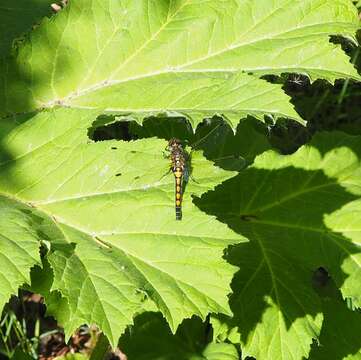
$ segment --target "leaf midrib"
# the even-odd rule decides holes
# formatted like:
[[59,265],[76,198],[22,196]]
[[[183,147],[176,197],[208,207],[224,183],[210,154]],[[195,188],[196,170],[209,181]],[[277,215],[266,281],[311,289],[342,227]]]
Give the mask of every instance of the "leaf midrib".
[[[58,228],[58,224],[62,224],[86,235],[94,239],[94,243],[98,241],[94,238],[99,236],[122,235],[136,235],[134,234],[145,235],[174,236],[174,233],[158,232],[132,232],[128,231],[123,233],[117,233],[113,232],[107,233],[102,232],[98,233],[94,232],[88,232],[87,230],[77,227],[73,224],[69,224],[64,221],[62,221],[58,218],[52,213],[45,209],[30,202],[27,202],[22,199],[18,199],[8,194],[0,192],[0,196],[2,196],[10,200],[15,201],[24,205],[30,208],[34,208],[41,212],[49,218],[53,220]],[[233,237],[225,237],[224,235],[219,237],[214,236],[198,235],[191,234],[177,233],[177,236],[187,237],[194,238],[199,238],[213,240],[218,240],[240,242],[242,236],[237,234],[237,236]],[[112,244],[102,239],[101,240],[108,246],[112,247]]]

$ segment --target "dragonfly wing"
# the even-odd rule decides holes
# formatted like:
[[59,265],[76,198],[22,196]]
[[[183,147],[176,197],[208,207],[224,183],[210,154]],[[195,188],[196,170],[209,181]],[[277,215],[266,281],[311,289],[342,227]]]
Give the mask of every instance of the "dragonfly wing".
[[183,181],[186,183],[188,183],[190,174],[189,167],[187,166],[185,166],[183,174]]
[[[239,171],[245,168],[248,164],[247,159],[239,155],[234,154],[214,157],[212,156],[208,156],[203,151],[203,157],[210,161],[211,161],[217,166],[225,170],[234,171]],[[192,172],[194,164],[191,159],[192,159],[192,154],[197,150],[193,150],[190,152],[188,169],[189,173],[188,176],[192,178]]]
[[220,167],[226,170],[233,171],[239,171],[245,168],[248,164],[247,160],[243,157],[241,156],[231,155],[227,155],[229,156],[225,156],[214,159],[209,159],[212,161],[219,167]]

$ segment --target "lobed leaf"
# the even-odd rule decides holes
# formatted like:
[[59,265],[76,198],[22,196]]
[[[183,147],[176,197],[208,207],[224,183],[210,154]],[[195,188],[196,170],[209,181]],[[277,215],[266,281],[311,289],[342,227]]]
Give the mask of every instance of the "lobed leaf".
[[234,345],[226,343],[210,343],[206,348],[203,353],[204,358],[207,360],[239,360],[239,355],[237,350]]
[[85,110],[58,109],[40,113],[22,125],[15,127],[3,140],[1,144],[11,158],[0,164],[0,193],[31,205],[46,215],[52,226],[47,223],[42,230],[51,246],[51,253],[48,257],[54,273],[53,291],[58,290],[67,301],[69,314],[65,325],[68,333],[84,323],[97,323],[113,345],[137,312],[142,312],[148,298],[162,311],[174,332],[182,320],[195,314],[203,318],[210,312],[230,314],[227,295],[230,291],[229,284],[235,271],[222,257],[226,246],[245,240],[214,218],[202,213],[192,202],[192,195],[200,195],[234,174],[215,167],[198,152],[193,153],[192,160],[194,181],[190,180],[184,195],[183,221],[175,221],[174,198],[174,174],[167,174],[170,164],[168,159],[163,158],[162,152],[166,145],[165,141],[153,138],[130,142],[120,141],[89,142],[87,131],[98,113]]
[[[0,60],[0,114],[8,116],[0,121],[0,237],[5,239],[0,246],[0,254],[9,265],[0,272],[1,307],[22,283],[29,283],[29,269],[39,262],[39,244],[44,241],[50,245],[49,264],[44,260],[43,271],[48,271],[44,284],[48,307],[64,322],[68,333],[83,323],[97,323],[113,345],[135,315],[147,309],[160,309],[174,333],[182,319],[196,315],[204,319],[209,312],[232,315],[228,303],[229,286],[237,265],[242,268],[233,281],[230,306],[235,315],[227,329],[218,329],[217,335],[239,341],[234,333],[238,327],[244,353],[264,359],[300,359],[308,355],[312,339],[320,334],[324,307],[312,284],[313,271],[321,266],[326,267],[345,296],[360,307],[360,178],[360,140],[340,134],[321,136],[289,157],[269,152],[257,158],[255,165],[230,180],[236,174],[214,166],[198,151],[192,156],[193,178],[186,187],[182,223],[174,220],[174,181],[172,174],[166,175],[170,162],[161,156],[167,142],[152,138],[129,142],[120,141],[90,142],[88,133],[97,116],[107,112],[138,121],[153,115],[188,118],[194,128],[206,117],[221,115],[234,130],[240,118],[249,114],[261,120],[267,114],[274,118],[287,117],[303,122],[280,87],[259,78],[263,75],[295,72],[330,81],[343,77],[359,80],[359,76],[340,47],[329,42],[330,35],[340,35],[353,41],[359,22],[356,9],[349,0],[259,1],[233,0],[178,0],[154,1],[74,0],[54,18],[44,20],[19,47],[18,54]],[[234,357],[235,347],[224,344],[211,344],[200,356],[208,358],[223,356]],[[253,160],[258,150],[248,152],[244,163],[227,165],[238,170]],[[15,26],[14,36],[29,26],[41,2],[25,23]],[[12,30],[0,39],[0,48],[10,48]],[[222,258],[228,246],[245,241],[246,236],[252,242],[234,247]],[[262,137],[255,142],[268,149]],[[194,205],[193,196],[202,197]],[[201,196],[221,184],[214,192]],[[4,8],[0,8],[0,20],[4,14]]]
[[262,120],[265,113],[276,117],[288,117],[303,122],[280,87],[259,79],[260,75],[293,72],[305,74],[312,79],[322,78],[331,81],[341,77],[361,79],[340,47],[329,43],[329,35],[340,35],[353,39],[359,26],[356,7],[348,0],[267,1],[224,0],[201,1],[197,0],[157,1],[120,1],[75,0],[54,19],[45,22],[33,32],[30,40],[24,45],[16,59],[8,60],[1,64],[0,91],[1,111],[5,114],[28,111],[58,105],[76,108],[100,108],[126,115],[130,114],[140,121],[146,116],[164,113],[189,117],[194,127],[204,118],[215,114],[222,115],[235,129],[240,117],[250,114]]
[[234,316],[225,330],[218,330],[220,336],[238,326],[244,353],[262,359],[301,359],[308,355],[313,338],[317,338],[320,332],[323,318],[321,301],[315,290],[314,271],[320,267],[327,269],[344,296],[352,298],[354,305],[360,306],[360,263],[361,256],[359,219],[361,186],[361,170],[360,163],[361,153],[360,138],[338,133],[325,133],[314,138],[310,145],[304,146],[293,155],[283,156],[271,150],[256,158],[254,165],[216,188],[214,192],[205,195],[196,201],[197,205],[206,212],[213,215],[250,240],[247,244],[234,247],[227,260],[242,269],[233,280],[231,306]]
[[39,248],[42,235],[38,232],[39,224],[44,220],[32,208],[13,199],[0,195],[0,260],[2,265],[0,269],[0,310],[4,307],[5,303],[9,300],[10,296],[17,293],[19,286],[30,282],[30,268],[36,264],[40,264],[40,257]]

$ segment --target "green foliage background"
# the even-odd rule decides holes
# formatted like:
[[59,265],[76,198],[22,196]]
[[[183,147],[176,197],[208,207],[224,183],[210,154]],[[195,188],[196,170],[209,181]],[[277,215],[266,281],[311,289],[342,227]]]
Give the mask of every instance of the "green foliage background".
[[[68,336],[84,323],[97,324],[115,347],[118,343],[130,359],[189,359],[232,360],[248,356],[262,359],[361,359],[360,317],[361,167],[361,140],[342,118],[342,103],[348,88],[361,79],[345,51],[354,52],[359,21],[357,10],[350,0],[308,0],[299,2],[258,0],[194,0],[140,1],[122,0],[72,0],[66,8],[50,18],[48,1],[3,1],[0,7],[1,32],[0,43],[0,258],[0,307],[21,287],[43,294],[49,312],[62,324]],[[182,222],[174,221],[174,180],[162,152],[172,135],[188,141],[192,156],[192,178],[185,189]],[[347,80],[338,98],[334,124],[316,113],[326,102],[314,93],[297,92],[297,86],[322,79],[307,88],[326,86],[330,99],[340,77]],[[337,131],[315,133],[322,128],[347,130],[350,134]],[[353,301],[353,311],[346,306],[345,299]],[[351,58],[357,63],[357,50]],[[301,74],[296,80],[289,73]]]

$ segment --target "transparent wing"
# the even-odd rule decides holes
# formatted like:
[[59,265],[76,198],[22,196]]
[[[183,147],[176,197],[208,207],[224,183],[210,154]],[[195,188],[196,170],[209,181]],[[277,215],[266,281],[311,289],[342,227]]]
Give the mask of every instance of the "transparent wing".
[[[204,134],[201,131],[197,140],[189,145],[189,151],[188,151],[190,159],[192,158],[192,153],[201,149],[205,158],[213,162],[218,166],[226,170],[235,171],[239,171],[243,169],[248,165],[247,160],[235,151],[237,147],[233,146],[230,146],[229,138],[233,136],[233,132],[229,133],[229,128],[224,126],[224,122],[220,122]],[[191,165],[189,169],[193,169]]]

